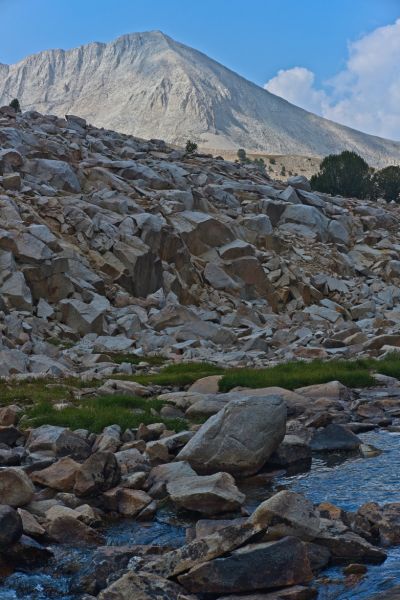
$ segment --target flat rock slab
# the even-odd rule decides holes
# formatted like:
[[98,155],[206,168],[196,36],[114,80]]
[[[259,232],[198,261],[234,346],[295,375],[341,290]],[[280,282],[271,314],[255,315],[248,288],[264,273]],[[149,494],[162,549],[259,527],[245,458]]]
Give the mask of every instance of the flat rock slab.
[[250,544],[232,552],[229,556],[220,558],[201,564],[178,578],[181,584],[188,590],[192,592],[215,593],[232,593],[265,590],[309,582],[313,577],[305,545],[298,538],[286,537],[276,542],[269,542],[262,544]]
[[245,495],[240,492],[236,486],[233,477],[227,473],[217,473],[209,476],[202,476],[186,477],[175,480],[167,484],[167,491],[173,501],[178,507],[204,514],[210,515],[237,510],[245,502]]

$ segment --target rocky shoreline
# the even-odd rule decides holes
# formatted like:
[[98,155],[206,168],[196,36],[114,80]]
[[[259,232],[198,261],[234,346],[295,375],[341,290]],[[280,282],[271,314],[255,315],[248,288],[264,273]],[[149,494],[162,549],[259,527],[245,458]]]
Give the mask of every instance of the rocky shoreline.
[[[336,381],[293,391],[275,389],[245,390],[231,394],[214,393],[223,406],[201,425],[179,433],[168,432],[162,423],[121,431],[118,426],[109,426],[99,436],[86,431],[46,425],[30,430],[18,430],[18,419],[22,412],[9,407],[2,408],[0,434],[2,462],[6,456],[10,465],[0,468],[0,522],[1,567],[5,573],[42,564],[51,559],[50,544],[97,548],[88,575],[82,578],[80,591],[87,600],[95,596],[103,600],[138,598],[204,598],[243,598],[257,600],[288,598],[298,599],[318,597],[313,581],[330,564],[345,564],[344,574],[355,584],[365,573],[366,565],[384,562],[387,548],[400,543],[400,502],[380,505],[369,501],[351,513],[326,501],[315,506],[301,494],[289,490],[271,491],[250,515],[246,507],[245,485],[260,485],[284,472],[309,469],[312,457],[331,454],[371,457],[380,450],[363,443],[354,432],[383,427],[396,430],[397,417],[383,420],[382,415],[362,416],[357,412],[367,395],[370,414],[385,405],[389,406],[400,398],[400,385],[392,381],[383,387],[352,391]],[[186,545],[173,549],[155,544],[117,547],[105,546],[102,530],[110,519],[125,518],[151,522],[166,502],[172,505],[178,519],[190,514],[194,526],[186,530]],[[291,397],[296,400],[297,416],[287,416],[288,409]],[[207,378],[194,384],[192,388],[210,387],[216,382]],[[190,389],[174,393],[178,401],[195,393]],[[320,428],[321,406],[330,423]],[[225,395],[236,396],[225,402]]]

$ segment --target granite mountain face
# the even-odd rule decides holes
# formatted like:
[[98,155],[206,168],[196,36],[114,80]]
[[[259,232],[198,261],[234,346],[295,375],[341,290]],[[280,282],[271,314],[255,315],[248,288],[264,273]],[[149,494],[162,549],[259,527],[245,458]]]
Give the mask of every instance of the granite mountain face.
[[125,35],[109,43],[93,43],[71,50],[48,50],[28,57],[14,65],[0,65],[0,105],[7,103],[14,97],[18,97],[24,110],[32,109],[61,116],[72,113],[83,117],[98,127],[104,127],[145,138],[159,138],[178,145],[183,144],[189,138],[196,140],[201,147],[219,150],[235,150],[240,147],[255,151],[270,153],[321,156],[347,149],[357,150],[371,165],[380,166],[400,161],[400,143],[365,134],[322,118],[297,107],[257,86],[198,51],[177,42],[159,31]]

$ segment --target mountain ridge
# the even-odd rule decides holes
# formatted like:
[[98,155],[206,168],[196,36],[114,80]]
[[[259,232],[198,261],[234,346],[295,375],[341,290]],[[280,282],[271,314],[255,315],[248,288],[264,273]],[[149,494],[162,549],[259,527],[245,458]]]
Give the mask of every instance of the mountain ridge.
[[62,115],[72,113],[88,119],[95,125],[117,130],[143,138],[161,138],[171,143],[182,145],[188,137],[195,139],[201,147],[231,150],[243,147],[250,151],[321,156],[345,149],[356,150],[374,167],[400,162],[400,142],[369,135],[325,119],[295,106],[246,79],[199,51],[177,42],[163,32],[156,31],[124,34],[110,43],[94,42],[68,50],[53,49],[33,54],[12,65],[0,65],[0,104],[9,101],[11,97],[19,97],[22,107]]

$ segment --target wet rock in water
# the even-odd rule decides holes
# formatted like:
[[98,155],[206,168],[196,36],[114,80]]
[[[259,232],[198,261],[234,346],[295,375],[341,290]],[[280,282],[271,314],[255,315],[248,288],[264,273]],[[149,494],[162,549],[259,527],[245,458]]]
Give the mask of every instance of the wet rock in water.
[[367,573],[367,568],[365,565],[356,563],[352,563],[343,568],[343,573],[346,575],[360,574],[364,574]]
[[202,473],[212,473],[223,471],[240,476],[255,474],[265,463],[284,438],[286,426],[286,405],[280,396],[244,396],[230,402],[215,415],[206,421],[178,455],[178,460],[187,460],[196,471]]
[[268,460],[267,465],[273,467],[283,468],[292,466],[301,463],[306,467],[311,467],[312,455],[310,446],[298,436],[287,434],[282,442]]
[[374,546],[360,536],[353,532],[349,531],[336,532],[332,529],[328,531],[324,531],[314,540],[316,543],[329,549],[333,562],[342,563],[358,561],[368,563],[382,563],[387,557],[387,553],[382,549]]
[[358,510],[356,514],[366,519],[369,525],[371,536],[377,538],[380,544],[384,546],[398,545],[400,542],[400,503],[389,503],[381,507],[376,503],[371,502],[363,505]]
[[118,577],[118,573],[122,574],[128,563],[131,558],[144,558],[150,560],[156,555],[164,551],[163,547],[148,545],[110,546],[102,546],[95,550],[91,559],[87,564],[85,564],[83,570],[73,584],[73,589],[79,593],[83,590],[92,593],[97,593],[101,590],[107,587],[108,578],[111,576],[114,581]]
[[66,515],[59,516],[50,522],[47,529],[49,535],[52,539],[61,544],[67,544],[79,546],[95,546],[104,544],[104,539],[102,535],[72,516]]
[[89,457],[81,466],[80,470],[77,472],[75,481],[74,492],[77,496],[87,496],[108,490],[117,485],[120,480],[120,468],[114,454],[110,452],[96,452]]
[[118,487],[105,492],[103,495],[105,506],[110,510],[114,510],[127,517],[135,517],[152,503],[152,499],[145,491]]
[[328,548],[322,546],[313,542],[306,542],[307,552],[309,559],[311,568],[314,573],[321,571],[321,569],[327,567],[331,560],[331,554]]
[[98,600],[131,600],[135,599],[140,600],[196,600],[196,597],[187,593],[180,585],[162,578],[156,575],[141,572],[137,573],[128,572],[119,579],[104,590],[98,595]]
[[227,473],[217,473],[207,476],[203,476],[187,477],[173,481],[167,484],[167,491],[171,498],[177,507],[210,515],[237,510],[244,503],[245,497],[238,489],[232,476]]
[[319,516],[317,515],[312,503],[302,495],[291,491],[283,490],[274,495],[265,501],[254,511],[249,520],[258,530],[264,530],[272,539],[290,535],[298,537],[303,540],[311,540],[317,537],[321,530],[321,525]]
[[310,442],[311,449],[316,452],[353,451],[358,450],[361,444],[361,440],[347,428],[339,424],[331,424],[324,428],[315,432]]
[[186,538],[188,542],[208,536],[233,525],[242,525],[248,522],[248,517],[235,517],[237,518],[227,519],[217,518],[219,519],[207,518],[196,520],[195,526],[186,530]]
[[[230,524],[217,530],[208,535],[200,537],[181,547],[171,551],[151,562],[147,562],[140,567],[144,570],[168,578],[178,575],[205,561],[209,561],[235,549],[244,544],[258,532],[252,523],[245,522]],[[218,524],[219,520],[214,522]]]
[[35,471],[30,474],[31,480],[35,483],[60,491],[65,492],[71,491],[74,487],[77,473],[79,472],[81,465],[71,458],[69,457],[64,457],[59,460],[48,467],[39,471]]
[[33,539],[26,535],[22,535],[18,541],[9,548],[7,550],[7,558],[10,562],[19,567],[29,567],[42,565],[50,559],[54,555],[51,551]]
[[10,506],[4,505],[0,505],[0,552],[6,549],[20,538],[23,532],[22,519],[16,510]]
[[2,503],[16,508],[28,504],[32,499],[34,492],[34,487],[31,481],[22,469],[11,467],[13,468],[8,468],[0,469],[0,499]]
[[271,589],[309,582],[313,577],[305,544],[296,538],[286,537],[278,541],[259,544],[250,544],[234,551],[226,557],[217,558],[211,561],[200,564],[187,573],[178,577],[180,583],[191,592],[216,593],[230,593]]

